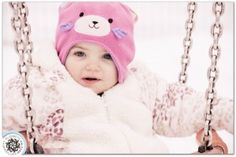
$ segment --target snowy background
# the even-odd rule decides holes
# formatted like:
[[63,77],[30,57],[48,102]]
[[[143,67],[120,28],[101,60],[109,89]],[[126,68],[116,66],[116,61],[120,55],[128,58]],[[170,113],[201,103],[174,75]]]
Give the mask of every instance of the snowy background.
[[[136,59],[145,63],[151,70],[170,82],[177,81],[181,66],[180,58],[183,53],[183,40],[185,36],[185,22],[187,19],[187,2],[124,2],[128,5],[137,13],[138,17],[135,30],[136,50]],[[201,92],[205,92],[208,85],[207,74],[207,69],[210,65],[210,61],[208,53],[209,47],[214,42],[210,33],[210,28],[215,19],[212,9],[212,2],[198,2],[198,7],[195,16],[195,28],[192,35],[193,45],[190,51],[191,58],[190,65],[188,69],[188,85]],[[233,94],[234,84],[233,85],[234,33],[233,27],[234,21],[234,7],[232,2],[225,2],[225,11],[220,20],[223,25],[223,34],[220,39],[219,44],[222,51],[218,64],[219,72],[219,78],[216,84],[218,96],[233,98]],[[56,25],[57,23],[57,8],[62,3],[50,2],[28,2],[29,10],[29,21],[32,27],[32,32],[31,37],[34,43],[34,53],[49,52],[46,45],[53,45]],[[3,39],[2,43],[3,49],[3,69],[2,74],[3,84],[10,78],[17,74],[16,67],[18,57],[14,49],[13,43],[14,37],[14,33],[10,24],[10,20],[13,13],[8,3],[2,3],[3,8],[2,13],[3,25],[2,23]],[[183,138],[174,138],[160,137],[169,147],[171,153],[181,153],[179,154],[191,153],[197,150],[197,145],[195,141],[195,135]],[[230,154],[234,152],[234,136],[224,131],[218,131],[221,136],[228,145]],[[50,64],[50,60],[45,59],[46,64]]]

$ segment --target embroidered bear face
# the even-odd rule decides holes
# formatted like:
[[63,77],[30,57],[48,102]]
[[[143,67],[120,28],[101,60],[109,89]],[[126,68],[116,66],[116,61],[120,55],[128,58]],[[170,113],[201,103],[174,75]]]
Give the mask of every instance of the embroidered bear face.
[[82,12],[80,13],[80,17],[75,23],[75,24],[74,28],[76,32],[88,35],[99,36],[104,36],[109,34],[111,29],[110,23],[114,22],[112,18],[106,19],[104,17],[95,15],[85,15],[84,12]]
[[73,22],[70,22],[62,23],[60,26],[61,31],[65,32],[74,29],[75,32],[86,35],[95,36],[100,37],[108,35],[111,33],[118,39],[121,39],[127,35],[126,30],[125,32],[122,28],[115,26],[117,27],[112,26],[113,20],[114,19],[108,16],[105,17],[105,16],[97,14],[93,14],[93,11],[89,10],[89,12],[80,11],[79,13],[78,10],[75,14],[79,15],[77,19]]

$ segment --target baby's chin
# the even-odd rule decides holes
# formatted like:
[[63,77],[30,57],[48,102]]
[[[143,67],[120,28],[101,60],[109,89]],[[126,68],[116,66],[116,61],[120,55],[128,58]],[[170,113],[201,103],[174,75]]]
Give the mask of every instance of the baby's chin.
[[92,90],[97,94],[100,95],[102,94],[111,88],[113,88],[111,87],[109,88],[103,88],[105,89],[101,88],[89,88]]
[[104,85],[100,84],[102,83],[98,84],[90,84],[92,85],[85,84],[82,82],[77,82],[80,84],[85,87],[90,89],[95,93],[99,95],[100,94],[105,92],[115,86],[118,82],[114,83],[116,84]]
[[97,89],[92,89],[95,93],[99,95],[100,94],[105,92],[107,90]]

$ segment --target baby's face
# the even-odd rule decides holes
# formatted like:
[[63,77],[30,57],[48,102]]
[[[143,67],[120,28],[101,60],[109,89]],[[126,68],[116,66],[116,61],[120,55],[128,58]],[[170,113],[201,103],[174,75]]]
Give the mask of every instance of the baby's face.
[[76,44],[75,46],[71,48],[67,57],[65,64],[66,69],[68,70],[74,80],[83,86],[91,89],[96,93],[98,94],[105,91],[114,86],[117,82],[117,72],[116,67],[110,55],[104,48],[99,45],[91,43],[84,42],[82,43]]

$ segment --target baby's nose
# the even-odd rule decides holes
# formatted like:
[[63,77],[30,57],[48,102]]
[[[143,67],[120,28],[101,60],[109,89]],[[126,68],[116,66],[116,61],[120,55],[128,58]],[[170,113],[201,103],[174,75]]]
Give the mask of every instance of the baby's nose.
[[99,71],[100,69],[99,65],[94,63],[91,63],[86,66],[86,70],[91,71]]

